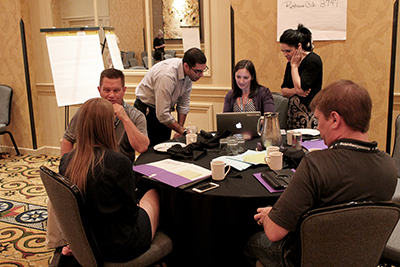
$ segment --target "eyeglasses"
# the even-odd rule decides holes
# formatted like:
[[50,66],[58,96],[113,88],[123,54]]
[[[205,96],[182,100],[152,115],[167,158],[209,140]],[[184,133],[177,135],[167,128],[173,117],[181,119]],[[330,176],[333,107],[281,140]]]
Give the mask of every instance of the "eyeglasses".
[[200,74],[207,71],[209,68],[207,65],[206,68],[202,70],[192,69],[194,68],[190,67],[196,74]]

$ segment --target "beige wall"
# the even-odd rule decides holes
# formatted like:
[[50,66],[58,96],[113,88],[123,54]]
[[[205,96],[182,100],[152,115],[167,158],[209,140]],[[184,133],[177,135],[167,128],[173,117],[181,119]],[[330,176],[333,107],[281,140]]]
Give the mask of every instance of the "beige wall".
[[[381,149],[385,149],[386,141],[386,132],[391,48],[393,5],[393,0],[373,1],[350,0],[348,4],[347,13],[347,39],[343,41],[333,41],[315,42],[315,52],[321,56],[324,68],[323,87],[336,79],[350,79],[364,84],[373,99],[373,113],[369,135],[371,140],[377,140]],[[276,1],[231,0],[235,13],[236,60],[247,58],[253,60],[257,69],[257,74],[262,84],[268,87],[273,91],[279,91],[283,76],[286,60],[282,55],[277,39],[276,32],[277,8]]]
[[[143,0],[109,0],[110,20],[111,24],[115,29],[115,33],[118,37],[120,42],[119,47],[121,51],[135,51],[135,58],[141,63],[141,58],[140,53],[144,51],[143,34],[143,29],[145,26],[144,9]],[[129,25],[129,27],[123,26],[125,25]]]
[[[19,147],[32,147],[32,140],[30,130],[29,111],[28,107],[27,94],[25,82],[25,73],[24,69],[20,29],[20,21],[23,17],[25,23],[28,41],[30,41],[29,18],[29,11],[20,7],[26,2],[24,1],[0,1],[0,10],[2,10],[0,37],[2,41],[1,50],[0,79],[0,83],[9,85],[14,89],[12,103],[11,124],[6,128],[13,133]],[[8,135],[2,135],[0,138],[1,144],[6,144],[12,146]],[[34,101],[38,98],[33,86]],[[29,61],[32,62],[32,56]]]
[[[209,57],[210,75],[195,83],[191,99],[191,112],[188,118],[188,124],[195,124],[207,130],[215,129],[215,113],[222,111],[223,98],[230,86],[230,29],[229,10],[231,2],[235,12],[235,56],[237,61],[244,58],[252,59],[256,66],[260,82],[274,91],[279,91],[286,62],[279,49],[279,45],[276,41],[276,1],[236,0],[210,1],[209,12],[209,21],[211,28]],[[21,44],[19,29],[19,20],[23,17],[27,28],[30,68],[39,148],[54,148],[56,152],[64,129],[64,108],[57,107],[52,80],[44,34],[39,32],[40,28],[48,28],[53,26],[50,0],[20,1],[0,1],[0,7],[3,11],[1,38],[8,41],[2,43],[2,62],[0,74],[1,83],[8,84],[15,89],[13,101],[12,122],[9,128],[13,133],[20,148],[29,151],[32,147]],[[378,141],[381,149],[385,148],[391,46],[393,1],[369,1],[353,0],[348,2],[347,41],[316,42],[315,52],[321,56],[324,64],[324,85],[339,78],[351,79],[364,84],[373,97],[373,114],[370,133],[370,139]],[[130,104],[135,99],[134,90],[143,74],[126,73],[128,90],[126,98]],[[12,150],[7,136],[0,139],[0,147]],[[71,106],[71,114],[77,108]]]

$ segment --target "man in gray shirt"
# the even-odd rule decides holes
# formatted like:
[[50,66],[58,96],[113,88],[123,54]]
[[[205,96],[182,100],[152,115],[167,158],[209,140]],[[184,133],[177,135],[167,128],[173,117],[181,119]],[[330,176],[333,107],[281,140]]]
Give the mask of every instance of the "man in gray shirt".
[[[115,115],[114,127],[116,132],[116,137],[120,152],[126,155],[133,163],[135,159],[135,151],[141,153],[146,152],[149,144],[149,139],[147,136],[146,120],[144,115],[135,108],[125,102],[123,98],[126,90],[124,73],[122,71],[111,68],[103,71],[100,77],[100,84],[98,88],[101,97],[108,100],[113,104]],[[70,122],[63,136],[61,147],[61,155],[72,150],[74,143],[76,142],[75,133],[76,121],[79,113],[79,109]]]
[[[153,66],[148,72],[137,87],[135,93],[137,97],[134,106],[145,114],[147,122],[147,129],[151,147],[152,146],[170,139],[172,129],[176,132],[174,138],[184,135],[185,131],[184,123],[189,110],[190,96],[193,81],[197,81],[203,76],[203,72],[207,70],[206,62],[206,58],[203,52],[197,48],[192,48],[185,52],[183,59],[178,58],[174,58],[162,61]],[[178,114],[178,120],[177,122],[171,113],[175,108]]]
[[282,245],[288,237],[296,233],[298,221],[305,212],[312,209],[355,201],[388,201],[392,198],[397,182],[397,171],[393,160],[386,152],[378,150],[377,143],[368,139],[368,131],[371,117],[372,101],[367,90],[352,81],[346,80],[341,80],[332,83],[319,92],[311,103],[311,107],[318,121],[318,129],[328,149],[308,153],[302,160],[288,186],[273,207],[263,207],[258,209],[254,217],[258,224],[263,226],[264,231],[252,236],[247,245],[245,252],[251,262],[255,265],[257,260],[265,266],[284,266],[283,261],[291,266],[300,266],[301,255],[292,251],[299,251],[300,244],[297,240],[291,244],[292,252],[282,251]]

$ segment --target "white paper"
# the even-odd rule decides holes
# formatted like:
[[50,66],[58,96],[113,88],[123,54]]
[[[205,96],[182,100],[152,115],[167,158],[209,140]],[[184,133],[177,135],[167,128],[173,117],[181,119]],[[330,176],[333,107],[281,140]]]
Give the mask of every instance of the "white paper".
[[113,66],[115,69],[124,70],[124,69],[121,57],[121,53],[117,43],[116,35],[114,34],[106,34],[106,38],[110,54],[113,65]]
[[229,165],[239,171],[245,170],[246,169],[252,165],[257,165],[261,163],[244,161],[244,160],[243,156],[248,155],[254,155],[261,154],[265,155],[265,150],[263,151],[247,150],[247,151],[241,154],[234,156],[221,156],[217,158],[213,159],[214,160],[219,160],[223,161],[228,165]]
[[277,0],[277,42],[285,29],[297,29],[299,22],[309,29],[312,33],[313,40],[346,40],[347,4],[347,0],[320,0],[316,1],[298,0],[293,0],[289,1],[285,0]]
[[84,32],[77,35],[55,36],[46,36],[49,55],[57,101],[59,107],[84,103],[88,99],[100,96],[97,87],[99,83],[100,74],[104,68],[100,46],[100,42],[98,34],[85,34]]
[[183,46],[184,52],[191,48],[196,47],[200,49],[200,45],[199,28],[197,27],[191,27],[185,28],[187,27],[183,28],[182,27],[182,32]]
[[195,180],[201,178],[206,177],[211,175],[211,171],[207,169],[197,165],[189,163],[181,162],[175,160],[169,159],[159,161],[146,164],[149,165],[154,166],[168,171],[175,174],[179,175],[191,180]]

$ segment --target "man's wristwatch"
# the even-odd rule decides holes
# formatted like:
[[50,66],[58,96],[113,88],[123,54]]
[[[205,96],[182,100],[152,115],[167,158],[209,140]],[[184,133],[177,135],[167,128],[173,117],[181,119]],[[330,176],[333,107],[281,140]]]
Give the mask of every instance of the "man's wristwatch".
[[187,130],[185,129],[182,134],[182,136],[186,136],[187,132]]

